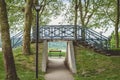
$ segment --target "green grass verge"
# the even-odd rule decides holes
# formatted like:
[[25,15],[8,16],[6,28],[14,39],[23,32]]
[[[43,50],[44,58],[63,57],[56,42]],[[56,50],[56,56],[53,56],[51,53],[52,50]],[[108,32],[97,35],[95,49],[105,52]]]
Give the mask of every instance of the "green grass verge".
[[[35,44],[32,44],[31,47],[32,54],[30,55],[24,55],[23,56],[21,47],[17,48],[13,50],[15,60],[18,77],[21,79],[19,80],[36,80],[35,77]],[[0,80],[5,80],[5,73],[4,66],[3,63],[4,65],[3,60],[3,55],[0,51]],[[40,48],[38,49],[40,49],[39,58],[39,79],[37,80],[44,80],[44,73],[41,72],[41,60],[42,60],[41,56],[42,52],[41,54],[42,50],[42,44],[40,44]]]
[[75,80],[120,80],[120,56],[115,57],[111,56],[110,58],[110,56],[106,56],[96,53],[95,52],[88,49],[86,49],[82,47],[76,47],[75,50],[76,48],[76,53],[77,53],[76,57],[77,73],[75,76]]
[[65,52],[60,52],[62,53],[58,52],[49,52],[48,55],[54,57],[54,56],[57,57],[61,57],[59,56],[64,57],[65,57]]

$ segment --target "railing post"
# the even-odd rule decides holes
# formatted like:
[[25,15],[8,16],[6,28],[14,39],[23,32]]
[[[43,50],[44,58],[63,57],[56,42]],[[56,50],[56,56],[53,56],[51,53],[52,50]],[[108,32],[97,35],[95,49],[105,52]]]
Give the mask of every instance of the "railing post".
[[85,41],[85,28],[81,28],[81,33],[82,41]]
[[107,42],[107,48],[110,49],[111,47],[110,39],[108,39]]
[[74,35],[76,41],[77,39],[77,25],[75,25],[74,29],[73,27],[74,31]]
[[12,42],[12,48],[14,48],[14,37],[13,35]]
[[101,44],[100,45],[101,49],[103,49],[103,45],[102,36],[102,30],[100,33],[100,38],[101,36],[100,42]]

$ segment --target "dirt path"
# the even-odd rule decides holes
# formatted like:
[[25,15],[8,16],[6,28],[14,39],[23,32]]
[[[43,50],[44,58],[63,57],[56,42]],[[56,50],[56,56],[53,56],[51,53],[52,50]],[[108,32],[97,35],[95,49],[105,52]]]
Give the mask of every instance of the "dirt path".
[[62,58],[50,58],[49,61],[48,67],[49,66],[47,70],[47,73],[45,75],[45,80],[74,80],[74,79],[70,71],[65,67],[64,63],[64,59]]

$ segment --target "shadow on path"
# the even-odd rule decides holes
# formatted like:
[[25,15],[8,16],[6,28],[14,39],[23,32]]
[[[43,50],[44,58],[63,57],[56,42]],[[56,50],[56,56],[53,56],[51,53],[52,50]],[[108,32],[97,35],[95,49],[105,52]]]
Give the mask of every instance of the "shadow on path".
[[74,80],[73,76],[69,70],[68,70],[64,64],[64,58],[49,58],[49,62],[47,72],[45,75],[45,80]]

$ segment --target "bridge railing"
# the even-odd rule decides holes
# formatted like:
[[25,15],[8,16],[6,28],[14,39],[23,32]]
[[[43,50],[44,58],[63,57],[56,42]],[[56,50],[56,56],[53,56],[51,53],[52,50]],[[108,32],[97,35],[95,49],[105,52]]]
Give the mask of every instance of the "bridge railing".
[[[48,26],[44,26],[40,27],[39,32],[40,32],[39,35],[39,39],[42,40],[46,39],[49,40],[75,40],[75,29],[74,25],[52,25],[50,26],[49,24]],[[96,47],[95,48],[104,50],[105,48],[105,50],[110,48],[110,40],[106,37],[103,35],[91,29],[84,28],[80,26],[77,26],[77,40],[82,41],[84,40],[86,42],[92,46]],[[21,30],[20,32],[19,32],[14,35],[12,35],[11,40],[12,47],[14,48],[18,46],[22,45],[23,33]],[[33,32],[31,37],[34,41],[36,38],[36,30],[34,26],[32,33]],[[84,36],[83,34],[84,31]]]
[[[20,31],[19,32],[15,34],[11,34],[10,38],[11,40],[11,44],[12,48],[15,48],[22,45],[23,33],[24,32]],[[0,47],[2,47],[2,42],[0,38]]]
[[11,42],[12,48],[15,48],[21,45],[22,45],[23,33],[23,31],[21,31],[17,33],[11,37]]
[[58,40],[56,39],[61,40],[74,40],[74,26],[56,26],[58,27],[52,26],[47,26],[43,27],[40,27],[40,35],[39,33],[40,39],[44,39],[53,40],[51,39]]
[[[46,39],[47,40],[75,40],[75,26],[73,25],[48,25],[40,27],[39,32],[39,38],[42,40]],[[76,35],[77,33],[77,37],[76,39],[80,41],[84,41],[83,40],[87,42],[89,44],[95,47],[95,48],[104,49],[109,49],[109,44],[110,46],[109,41],[109,39],[101,34],[91,29],[89,29],[79,26],[77,26],[77,31]],[[35,41],[36,37],[36,31],[34,26],[33,30],[33,34],[32,39],[34,39]]]
[[85,33],[86,31],[86,41],[92,45],[96,48],[103,50],[106,49],[104,50],[109,49],[110,45],[109,42],[109,38],[108,38],[101,34],[91,29],[86,29]]

